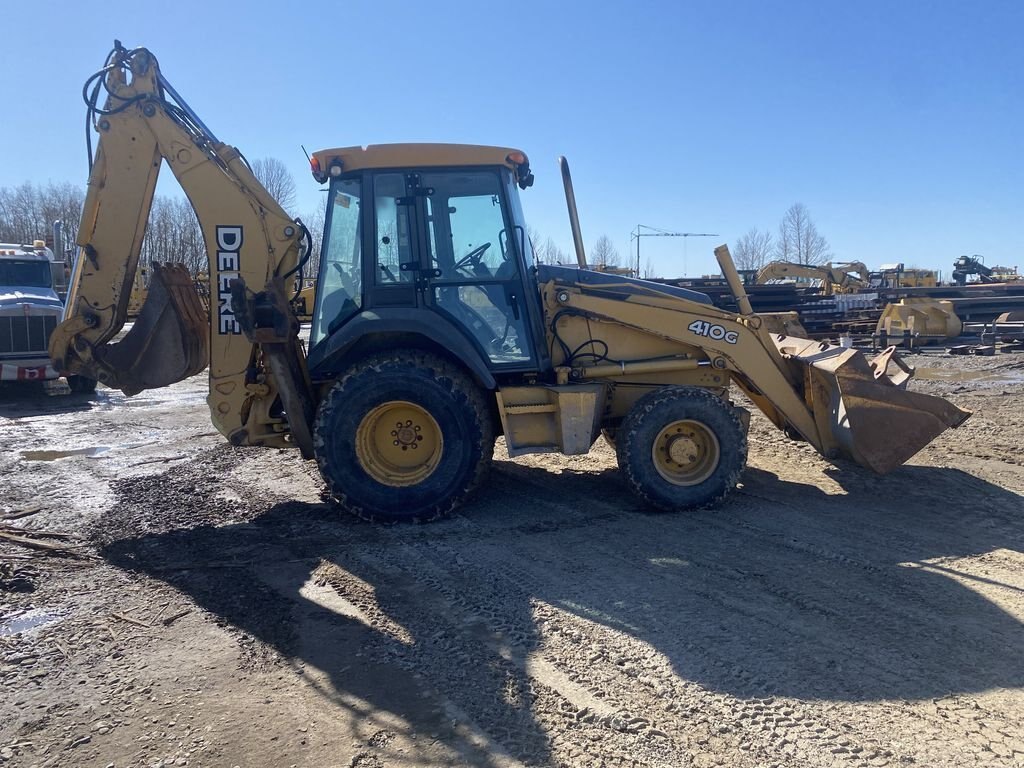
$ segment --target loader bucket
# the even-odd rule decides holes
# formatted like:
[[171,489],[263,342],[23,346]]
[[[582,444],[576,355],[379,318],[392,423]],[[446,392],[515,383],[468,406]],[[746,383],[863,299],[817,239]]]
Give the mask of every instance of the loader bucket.
[[784,358],[803,370],[805,398],[813,412],[823,452],[839,454],[882,475],[900,466],[948,428],[959,427],[971,414],[939,397],[906,391],[906,386],[914,370],[897,358],[892,346],[871,361],[860,351],[811,340],[772,335]]
[[203,306],[190,273],[182,264],[154,264],[147,297],[133,326],[122,340],[102,351],[102,362],[108,377],[103,383],[122,390],[126,395],[133,395],[144,390],[166,386],[201,372],[209,363],[209,329],[208,310]]

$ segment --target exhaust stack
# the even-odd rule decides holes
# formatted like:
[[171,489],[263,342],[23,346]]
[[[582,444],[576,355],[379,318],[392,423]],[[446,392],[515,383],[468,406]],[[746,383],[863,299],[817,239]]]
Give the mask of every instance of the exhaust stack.
[[578,214],[568,161],[564,156],[559,156],[558,160],[564,187],[568,211],[578,265],[582,269],[587,269],[587,264],[583,240],[580,227]]

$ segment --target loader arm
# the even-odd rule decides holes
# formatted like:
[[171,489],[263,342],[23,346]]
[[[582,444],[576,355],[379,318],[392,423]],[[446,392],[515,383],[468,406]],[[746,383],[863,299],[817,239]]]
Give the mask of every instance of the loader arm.
[[[145,49],[126,50],[116,43],[105,67],[86,83],[85,93],[99,141],[91,169],[78,239],[79,253],[72,276],[64,319],[52,335],[49,353],[61,371],[88,376],[130,395],[194,376],[209,364],[210,391],[208,401],[214,426],[234,444],[283,446],[291,435],[306,454],[311,399],[303,352],[297,340],[298,324],[284,300],[284,280],[297,266],[305,228],[290,217],[256,178],[237,149],[218,141],[165,81],[153,56]],[[114,341],[124,326],[159,170],[165,161],[188,198],[201,226],[208,262],[210,307],[207,312],[184,265],[154,265],[148,296],[132,329],[119,341]],[[104,109],[95,105],[101,84],[108,94]]]
[[[543,289],[557,307],[585,315],[594,338],[614,337],[614,327],[623,327],[678,343],[682,359],[666,360],[664,365],[682,368],[692,362],[726,373],[777,427],[806,441],[827,458],[844,457],[884,474],[905,462],[945,429],[960,425],[970,414],[940,398],[906,391],[907,383],[913,371],[896,357],[892,347],[870,361],[859,351],[802,338],[770,333],[764,318],[752,312],[727,248],[721,245],[715,253],[735,295],[741,313],[734,314],[703,303],[650,290],[618,293],[608,286],[592,288],[573,280],[552,281]],[[630,368],[630,361],[622,361],[623,376]]]

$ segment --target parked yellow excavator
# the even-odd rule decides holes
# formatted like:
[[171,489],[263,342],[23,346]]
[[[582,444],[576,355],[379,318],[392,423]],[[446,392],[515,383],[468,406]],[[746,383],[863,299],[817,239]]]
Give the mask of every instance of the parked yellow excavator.
[[[644,502],[666,511],[715,504],[735,487],[746,464],[748,412],[729,400],[733,383],[778,427],[830,458],[845,458],[882,473],[897,467],[946,429],[970,415],[944,400],[906,390],[912,370],[889,349],[871,361],[858,351],[771,332],[777,319],[753,313],[726,247],[715,252],[737,300],[739,314],[717,309],[704,294],[587,269],[568,165],[560,162],[579,268],[536,264],[518,195],[535,181],[526,154],[514,148],[405,144],[327,149],[311,155],[312,174],[327,190],[326,225],[308,348],[301,341],[291,295],[312,247],[309,232],[268,194],[238,150],[218,140],[164,78],[153,55],[143,47],[129,50],[117,43],[102,69],[89,78],[83,91],[99,142],[92,164],[66,318],[52,335],[50,352],[59,370],[91,377],[130,394],[171,384],[209,368],[209,408],[216,428],[234,445],[292,446],[316,462],[336,503],[365,519],[429,521],[452,511],[483,481],[497,435],[503,435],[511,457],[534,452],[587,453],[602,431],[614,446],[625,481]],[[183,266],[153,264],[147,300],[131,330],[120,340],[159,168],[166,162],[199,216],[209,255],[210,308],[207,312]]]
[[835,293],[850,293],[871,287],[868,280],[869,272],[865,264],[859,262],[813,265],[782,261],[771,261],[759,270],[755,279],[757,286],[785,280],[809,280],[818,281],[822,295],[831,295]]

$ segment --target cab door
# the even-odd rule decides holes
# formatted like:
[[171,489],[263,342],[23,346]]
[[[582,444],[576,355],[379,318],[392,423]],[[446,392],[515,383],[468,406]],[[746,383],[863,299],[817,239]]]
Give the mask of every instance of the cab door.
[[530,324],[517,228],[512,224],[499,170],[482,168],[422,172],[419,177],[423,241],[423,285],[425,303],[464,329],[495,370],[514,371],[537,370],[537,356]]

